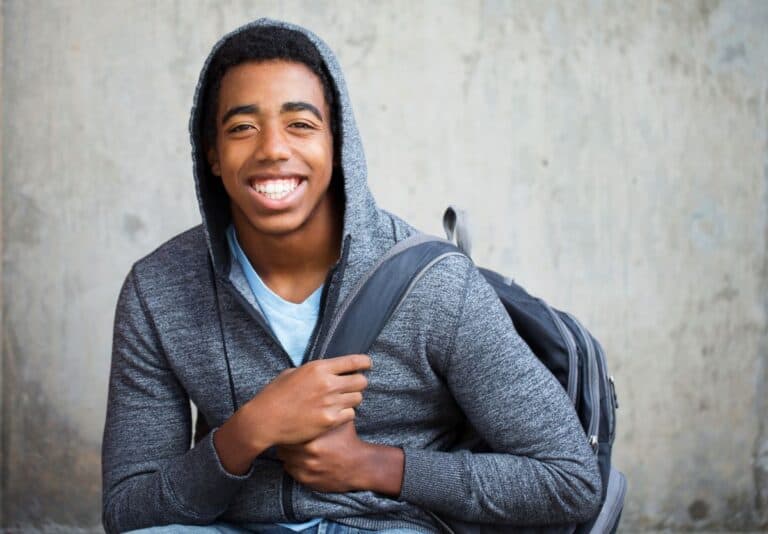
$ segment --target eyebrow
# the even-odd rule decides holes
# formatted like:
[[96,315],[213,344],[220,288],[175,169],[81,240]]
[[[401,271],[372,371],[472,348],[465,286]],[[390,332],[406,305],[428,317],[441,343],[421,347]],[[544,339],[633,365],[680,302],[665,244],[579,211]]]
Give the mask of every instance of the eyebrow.
[[321,114],[317,107],[309,103],[300,101],[298,102],[288,102],[284,103],[281,107],[281,112],[289,112],[308,111],[315,115],[318,120],[323,121],[322,115]]
[[[307,102],[298,101],[296,102],[286,102],[281,107],[281,113],[289,112],[308,111],[317,117],[318,120],[323,121],[322,115],[321,114],[317,107]],[[243,114],[259,114],[259,107],[254,104],[231,107],[223,116],[221,122],[223,124],[233,116]]]
[[253,104],[246,105],[236,106],[231,108],[226,112],[222,118],[221,123],[222,124],[226,123],[227,120],[233,116],[241,114],[258,114],[259,110],[258,106]]

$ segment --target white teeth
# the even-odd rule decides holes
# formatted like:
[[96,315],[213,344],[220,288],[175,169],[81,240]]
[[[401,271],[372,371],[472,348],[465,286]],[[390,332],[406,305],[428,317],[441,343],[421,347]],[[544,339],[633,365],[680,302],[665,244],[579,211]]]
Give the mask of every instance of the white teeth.
[[271,180],[259,183],[252,186],[256,191],[273,200],[278,200],[286,196],[295,190],[299,183],[299,180],[295,178],[290,178],[288,179],[283,179]]

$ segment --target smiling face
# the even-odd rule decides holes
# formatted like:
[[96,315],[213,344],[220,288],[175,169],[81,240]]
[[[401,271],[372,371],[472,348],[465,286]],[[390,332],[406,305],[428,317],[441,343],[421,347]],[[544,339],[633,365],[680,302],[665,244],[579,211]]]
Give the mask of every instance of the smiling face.
[[222,79],[218,96],[215,145],[208,149],[208,158],[213,174],[220,177],[230,199],[233,221],[239,234],[244,232],[275,236],[290,234],[301,230],[312,224],[320,213],[328,213],[329,189],[333,167],[333,143],[330,114],[319,78],[307,67],[301,63],[278,60],[261,62],[247,62],[228,69]]

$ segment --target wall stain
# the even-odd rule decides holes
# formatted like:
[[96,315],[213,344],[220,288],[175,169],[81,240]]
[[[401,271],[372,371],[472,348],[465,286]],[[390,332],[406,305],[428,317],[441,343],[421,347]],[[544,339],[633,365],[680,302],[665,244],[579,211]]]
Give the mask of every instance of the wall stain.
[[353,68],[365,62],[371,52],[377,41],[377,34],[374,28],[369,33],[358,36],[351,36],[347,38],[345,42],[352,49],[356,51],[357,57],[351,61],[348,68]]
[[746,48],[743,42],[736,45],[732,45],[726,46],[724,50],[721,58],[721,62],[728,63],[733,62],[738,59],[744,59],[746,56]]
[[4,239],[7,245],[20,244],[30,248],[40,244],[41,240],[41,225],[45,220],[47,214],[38,206],[37,202],[32,196],[21,193],[14,194],[10,191],[6,191],[6,200],[3,204],[5,218]]
[[146,225],[142,219],[138,216],[130,213],[123,216],[123,231],[126,236],[135,241],[138,235],[146,229]]
[[482,54],[476,50],[468,54],[463,55],[461,59],[464,65],[464,78],[462,84],[462,90],[465,100],[468,96],[470,86],[475,76],[481,55]]
[[688,508],[688,513],[691,518],[695,521],[699,521],[704,519],[708,516],[709,512],[709,506],[707,502],[701,499],[697,499],[690,504]]
[[13,331],[6,322],[3,357],[4,366],[3,415],[2,435],[4,452],[2,480],[3,488],[3,527],[11,530],[18,528],[28,531],[33,527],[44,529],[52,524],[78,526],[99,525],[101,521],[100,443],[89,442],[80,433],[76,425],[60,414],[56,400],[47,396],[46,387],[34,380],[24,380],[22,369],[24,354],[15,339]]

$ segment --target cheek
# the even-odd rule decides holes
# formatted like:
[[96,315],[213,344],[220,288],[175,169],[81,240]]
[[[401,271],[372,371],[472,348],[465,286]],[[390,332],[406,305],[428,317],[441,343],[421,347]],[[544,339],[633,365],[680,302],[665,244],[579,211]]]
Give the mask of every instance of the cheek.
[[307,154],[311,157],[313,164],[317,171],[321,170],[330,174],[333,166],[333,154],[332,141],[328,140],[327,142],[317,143],[307,150]]
[[220,163],[222,174],[232,174],[237,172],[252,151],[251,143],[242,141],[237,143],[225,143],[219,146]]

